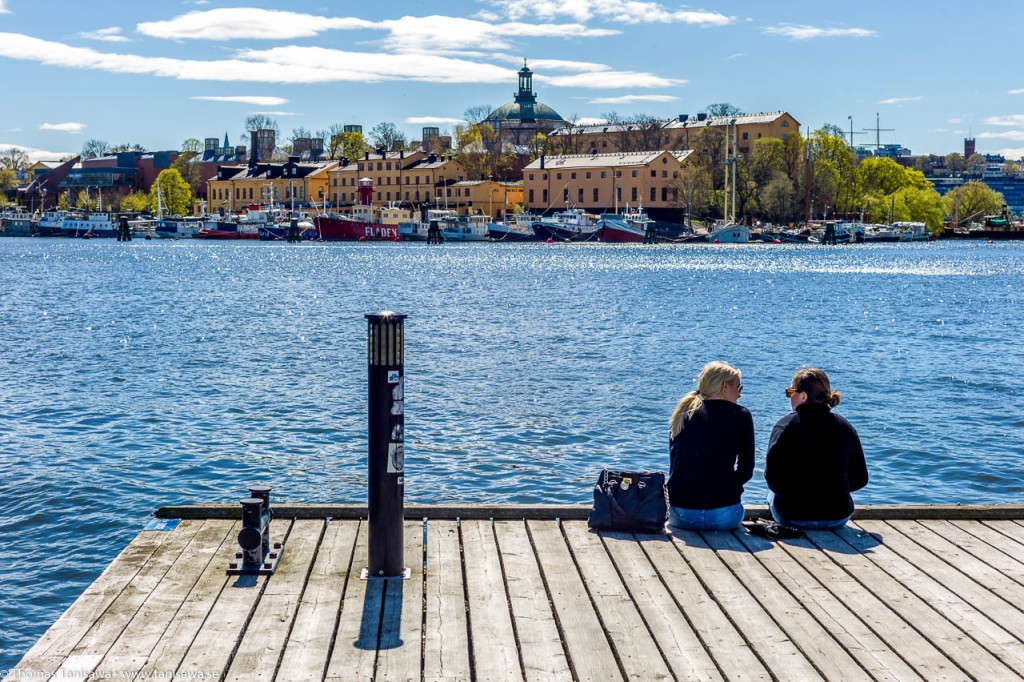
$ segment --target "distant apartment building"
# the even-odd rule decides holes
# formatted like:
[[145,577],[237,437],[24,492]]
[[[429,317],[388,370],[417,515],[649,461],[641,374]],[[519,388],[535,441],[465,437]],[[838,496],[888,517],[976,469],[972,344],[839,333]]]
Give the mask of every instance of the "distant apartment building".
[[391,152],[379,150],[356,160],[343,159],[337,167],[329,172],[328,204],[338,207],[356,205],[359,200],[358,188],[361,180],[369,182],[373,189],[371,199],[374,205],[396,204],[414,208],[424,205],[444,204],[446,186],[466,180],[466,173],[459,163],[450,158],[421,150]]
[[679,215],[684,200],[685,188],[684,163],[692,150],[675,151],[661,150],[636,152],[550,156],[542,156],[524,168],[524,205],[530,210],[541,212],[570,206],[597,213],[621,210],[628,205],[635,208],[641,206],[655,219],[669,219]]
[[673,119],[643,123],[606,124],[579,126],[570,125],[554,131],[548,137],[550,148],[563,152],[580,153],[603,153],[693,149],[696,145],[696,136],[709,129],[723,130],[735,128],[738,153],[748,153],[757,139],[774,138],[783,140],[800,135],[800,124],[788,112],[776,112],[717,117],[711,117],[703,113],[693,116],[682,114]]
[[292,156],[285,162],[259,162],[252,160],[246,165],[228,165],[220,166],[216,177],[207,182],[208,211],[213,212],[220,210],[228,212],[239,211],[248,206],[258,204],[262,206],[275,205],[287,208],[304,208],[323,204],[328,191],[328,173],[337,166],[337,161],[319,162],[303,162],[296,156]]
[[448,208],[454,210],[461,215],[489,215],[496,220],[515,212],[517,205],[523,205],[524,190],[522,184],[515,182],[503,182],[491,180],[477,180],[475,181],[462,181],[447,185],[445,189],[444,202]]

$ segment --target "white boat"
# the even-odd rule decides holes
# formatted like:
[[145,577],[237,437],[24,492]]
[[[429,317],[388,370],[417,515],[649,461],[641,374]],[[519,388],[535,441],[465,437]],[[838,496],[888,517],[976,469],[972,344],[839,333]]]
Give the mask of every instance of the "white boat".
[[37,224],[37,234],[41,236],[64,236],[64,222],[67,212],[59,210],[46,211],[40,218]]
[[632,211],[627,205],[625,212],[612,214],[602,214],[596,223],[599,231],[600,240],[604,242],[623,243],[634,243],[643,242],[647,235],[649,228],[654,223],[641,208]]
[[927,241],[931,239],[931,235],[928,231],[925,222],[902,221],[893,223],[893,227],[901,231],[903,237],[900,241]]
[[176,217],[165,217],[157,220],[154,226],[154,235],[159,238],[172,239],[191,238],[201,230],[204,226],[204,221],[198,218]]
[[750,233],[749,228],[745,225],[722,221],[717,221],[713,229],[708,234],[708,241],[712,243],[745,243],[749,242]]
[[24,211],[6,211],[0,215],[0,235],[7,236],[30,236],[33,234],[32,223],[32,215]]
[[598,223],[599,216],[587,213],[581,209],[568,209],[564,211],[556,212],[549,218],[542,218],[533,222],[532,228],[539,239],[546,240],[563,241],[567,240],[576,241],[585,241],[596,239],[599,230]]
[[483,215],[474,215],[472,216],[457,216],[439,220],[442,238],[446,241],[489,241],[488,227],[489,216]]
[[865,226],[865,242],[897,242],[901,240],[901,230],[894,226],[888,225],[875,224]]
[[63,227],[66,235],[70,237],[87,238],[99,237],[104,238],[113,238],[117,236],[118,225],[113,214],[102,212],[93,212],[85,216],[67,216],[64,221]]

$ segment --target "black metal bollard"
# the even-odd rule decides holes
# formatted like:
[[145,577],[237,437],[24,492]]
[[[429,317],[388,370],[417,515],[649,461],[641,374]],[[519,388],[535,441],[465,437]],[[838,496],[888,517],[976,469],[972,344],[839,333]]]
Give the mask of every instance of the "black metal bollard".
[[367,575],[371,577],[403,577],[404,456],[404,315],[382,312],[366,315],[368,326],[368,550]]
[[287,234],[287,243],[298,243],[300,240],[299,234],[298,221],[296,218],[291,218]]
[[242,507],[242,526],[237,538],[241,551],[236,552],[234,559],[228,566],[227,575],[240,575],[255,574],[272,575],[282,555],[283,547],[282,543],[274,543],[272,548],[270,541],[270,523],[273,515],[270,505],[270,486],[250,486],[250,497],[240,500]]
[[132,239],[131,229],[127,218],[121,216],[119,223],[117,234],[117,241],[131,241]]

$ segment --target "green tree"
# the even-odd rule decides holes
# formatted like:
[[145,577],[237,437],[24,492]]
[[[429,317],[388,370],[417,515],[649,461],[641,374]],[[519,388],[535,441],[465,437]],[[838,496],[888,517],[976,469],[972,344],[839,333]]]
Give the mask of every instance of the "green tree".
[[95,210],[98,204],[97,200],[92,198],[88,190],[86,189],[81,189],[78,194],[75,201],[75,207],[87,211]]
[[193,194],[196,195],[202,190],[203,182],[201,162],[202,156],[196,151],[183,151],[179,155],[171,164],[171,168],[177,170],[181,176],[188,184]]
[[962,225],[971,221],[980,220],[986,215],[996,214],[1000,213],[1005,202],[1003,195],[993,190],[983,183],[971,181],[952,190],[943,197],[943,201],[946,214],[951,216],[954,227]]
[[955,152],[946,155],[945,160],[945,168],[951,173],[958,173],[964,171],[966,168],[966,162],[962,154]]
[[203,144],[198,138],[188,138],[182,142],[181,148],[181,152],[186,152],[201,153],[203,150]]
[[58,197],[56,204],[56,208],[59,210],[66,211],[71,208],[70,201],[67,192],[61,192]]
[[175,215],[186,215],[191,213],[193,196],[191,188],[176,168],[170,168],[161,171],[149,194],[149,207],[152,212],[158,212],[158,193],[164,214]]
[[5,192],[17,186],[17,175],[15,171],[9,168],[0,169],[0,190]]
[[330,146],[332,150],[333,158],[347,158],[351,162],[363,157],[369,149],[361,132],[337,132],[332,139]]
[[503,141],[498,133],[487,122],[455,127],[457,150],[455,158],[465,170],[468,178],[488,178],[505,179],[511,177],[516,161],[515,156],[507,151]]
[[1009,176],[1016,175],[1020,174],[1021,168],[1018,164],[1008,161],[1001,166],[1001,172],[1005,175]]
[[143,213],[150,210],[150,196],[145,192],[139,190],[128,194],[121,198],[120,205],[120,210],[127,212]]
[[974,154],[967,160],[966,171],[971,174],[980,175],[987,169],[987,161],[983,155],[979,154]]

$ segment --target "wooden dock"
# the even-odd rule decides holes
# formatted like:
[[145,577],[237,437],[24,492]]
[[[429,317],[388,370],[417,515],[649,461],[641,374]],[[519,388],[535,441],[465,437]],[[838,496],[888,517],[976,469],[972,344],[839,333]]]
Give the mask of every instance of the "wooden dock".
[[359,509],[335,507],[277,507],[272,539],[286,542],[283,558],[273,577],[228,577],[224,571],[236,548],[235,507],[165,508],[160,515],[186,517],[172,530],[141,532],[25,656],[10,679],[71,679],[384,680],[811,680],[1011,680],[1024,678],[1024,524],[1024,509],[1004,507],[906,507],[861,509],[857,520],[839,532],[813,532],[805,539],[770,542],[742,531],[653,535],[589,532],[583,508],[408,508],[405,528],[407,580],[359,579],[366,560],[367,527]]

